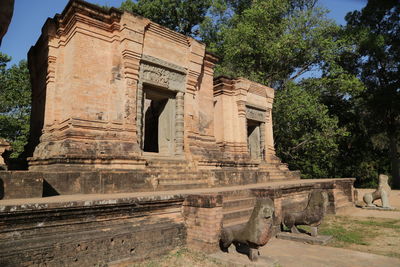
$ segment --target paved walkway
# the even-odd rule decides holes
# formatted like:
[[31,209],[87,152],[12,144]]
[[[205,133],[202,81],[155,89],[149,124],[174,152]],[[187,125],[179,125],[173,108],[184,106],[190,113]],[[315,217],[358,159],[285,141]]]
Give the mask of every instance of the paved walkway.
[[229,253],[219,252],[209,256],[221,262],[233,267],[257,267],[255,266],[272,267],[278,266],[285,267],[400,267],[400,259],[362,252],[339,248],[308,244],[292,241],[273,238],[269,241],[267,245],[261,248],[258,262],[251,262],[245,255],[237,253],[232,245],[229,250]]
[[338,248],[323,246],[306,244],[293,241],[283,240],[273,238],[267,245],[260,249],[261,255],[269,257],[278,261],[279,265],[283,267],[363,267],[400,267],[400,259],[373,254]]

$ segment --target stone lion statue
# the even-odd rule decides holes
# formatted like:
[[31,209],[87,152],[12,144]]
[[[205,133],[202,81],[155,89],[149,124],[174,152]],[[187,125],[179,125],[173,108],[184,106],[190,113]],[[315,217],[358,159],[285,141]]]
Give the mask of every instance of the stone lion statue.
[[328,196],[325,191],[317,190],[313,190],[309,195],[307,207],[303,211],[295,212],[283,212],[282,224],[290,229],[292,233],[300,233],[296,226],[299,225],[306,225],[311,226],[311,236],[318,236],[318,227],[321,223],[326,213],[328,204]]
[[382,208],[391,208],[389,201],[389,196],[391,192],[391,189],[388,183],[388,176],[386,175],[380,174],[379,177],[379,185],[377,189],[374,192],[370,193],[366,193],[363,197],[363,199],[367,207],[375,207],[377,206],[372,203],[376,200],[381,199],[382,203]]
[[273,201],[268,198],[263,199],[257,199],[256,203],[249,220],[244,226],[233,228],[224,229],[222,230],[220,243],[223,250],[227,251],[232,242],[237,247],[247,246],[248,250],[248,256],[251,261],[256,261],[259,255],[258,248],[266,244],[269,240],[271,238],[273,225],[274,205]]

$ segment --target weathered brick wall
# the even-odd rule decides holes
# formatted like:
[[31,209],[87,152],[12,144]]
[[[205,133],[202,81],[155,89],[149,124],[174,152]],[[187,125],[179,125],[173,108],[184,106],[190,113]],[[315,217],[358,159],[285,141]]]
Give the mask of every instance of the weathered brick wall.
[[43,179],[43,174],[35,172],[17,171],[0,171],[0,200],[3,199],[29,198],[36,197],[42,197]]
[[209,253],[214,252],[219,250],[219,240],[222,227],[222,220],[223,216],[222,209],[222,202],[223,200],[222,195],[215,194],[213,195],[191,195],[186,198],[183,207],[183,213],[187,230],[187,246],[192,249]]
[[[197,195],[158,195],[143,197],[126,197],[103,199],[86,196],[76,197],[84,199],[78,201],[70,200],[72,196],[36,200],[16,201],[4,200],[0,205],[0,266],[82,266],[95,265],[100,266],[120,260],[138,261],[165,253],[179,246],[186,245],[192,249],[211,252],[219,250],[219,241],[223,220],[223,193],[205,193]],[[336,212],[338,199],[347,198],[347,202],[351,204],[354,179],[334,179],[311,183],[296,183],[256,189],[238,189],[249,193],[245,196],[269,197],[274,201],[275,209],[274,232],[279,231],[283,210],[289,208],[292,203],[300,210],[306,206],[308,193],[316,189],[326,190],[329,195],[331,213]]]
[[22,205],[11,205],[2,207],[0,215],[0,266],[104,266],[108,263],[123,259],[130,261],[138,261],[163,254],[177,247],[185,244],[186,236],[186,231],[181,212],[182,198],[173,196],[164,198],[132,199],[120,199],[57,203],[34,203]]

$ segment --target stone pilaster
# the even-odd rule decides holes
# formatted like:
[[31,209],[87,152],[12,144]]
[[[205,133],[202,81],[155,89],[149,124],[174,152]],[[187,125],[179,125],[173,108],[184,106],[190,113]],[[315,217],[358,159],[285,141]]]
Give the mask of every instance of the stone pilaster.
[[265,159],[265,130],[266,126],[265,128],[265,123],[260,123],[260,140],[261,152],[260,150],[261,155],[261,159]]
[[222,228],[222,222],[223,214],[222,209],[223,199],[222,195],[215,194],[211,195],[189,195],[185,200],[183,206],[183,213],[187,229],[187,244],[188,248],[208,253],[217,252],[219,249],[219,241]]
[[181,154],[183,153],[184,141],[184,93],[182,92],[177,92],[176,97],[176,111],[175,140],[175,144],[176,154]]
[[138,81],[137,89],[136,106],[136,129],[138,141],[140,145],[140,146],[143,150],[143,106],[144,100],[143,83],[140,81]]
[[[246,101],[244,100],[239,100],[237,101],[238,113],[238,123],[236,141],[237,139],[238,143],[247,144],[247,128],[246,109]],[[244,153],[248,153],[248,149],[246,147],[244,151],[240,147],[236,147],[235,152]]]
[[[56,59],[57,59],[54,55],[49,55],[48,58],[47,63],[48,65],[46,79],[46,90],[47,100],[45,104],[45,109],[46,111],[44,121],[44,127],[45,129],[54,123],[55,118],[54,117],[55,92],[56,89],[55,84],[55,71]],[[49,54],[50,54],[50,52],[54,53],[50,47],[49,48]]]
[[273,135],[272,115],[272,109],[268,109],[267,112],[267,116],[265,126],[265,158],[267,161],[274,158],[275,154],[274,142]]

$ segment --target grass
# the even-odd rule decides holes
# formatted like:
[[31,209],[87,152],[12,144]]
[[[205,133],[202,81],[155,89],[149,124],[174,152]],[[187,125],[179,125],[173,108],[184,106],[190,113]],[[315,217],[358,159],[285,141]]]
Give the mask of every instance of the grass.
[[[384,255],[392,257],[400,258],[400,253],[396,251],[396,247],[400,247],[400,220],[377,218],[361,218],[338,216],[327,216],[319,228],[319,234],[326,235],[330,235],[334,237],[333,242],[329,243],[328,246],[338,247]],[[305,232],[310,232],[310,227],[306,226],[298,226],[299,230]]]
[[340,226],[335,226],[333,227],[329,227],[322,229],[321,229],[320,233],[324,235],[332,235],[338,243],[337,246],[343,247],[344,246],[341,242],[348,243],[362,245],[370,245],[367,241],[367,236],[370,237],[374,237],[373,233],[368,233],[368,235],[365,234],[365,232],[361,232],[355,229],[345,229],[344,227]]
[[377,227],[390,228],[388,229],[400,230],[400,220],[396,220],[380,221],[376,221],[372,219],[374,218],[369,218],[369,220],[367,221],[357,221],[356,223],[361,225]]
[[327,235],[331,235],[334,237],[334,241],[327,246],[339,247],[368,252],[383,255],[400,258],[400,253],[396,251],[400,244],[400,220],[376,218],[361,218],[338,216],[327,216],[319,228],[320,234]]

